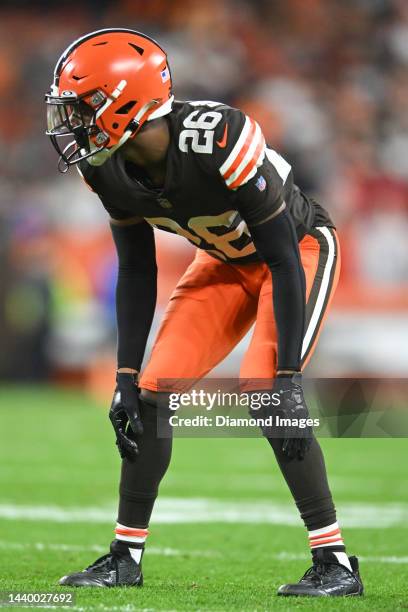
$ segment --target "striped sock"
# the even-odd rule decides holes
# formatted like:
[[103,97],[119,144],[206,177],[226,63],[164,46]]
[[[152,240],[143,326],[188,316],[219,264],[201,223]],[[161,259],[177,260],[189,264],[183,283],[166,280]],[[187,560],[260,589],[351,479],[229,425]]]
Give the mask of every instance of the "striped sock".
[[323,548],[327,549],[334,554],[340,564],[344,566],[352,572],[352,569],[347,555],[345,551],[345,546],[338,523],[334,523],[322,528],[314,530],[308,531],[309,542],[312,553],[319,548]]
[[142,557],[146,540],[149,533],[148,529],[138,528],[132,528],[116,523],[115,533],[115,537],[117,541],[121,542],[127,546],[129,553],[135,561],[139,564]]

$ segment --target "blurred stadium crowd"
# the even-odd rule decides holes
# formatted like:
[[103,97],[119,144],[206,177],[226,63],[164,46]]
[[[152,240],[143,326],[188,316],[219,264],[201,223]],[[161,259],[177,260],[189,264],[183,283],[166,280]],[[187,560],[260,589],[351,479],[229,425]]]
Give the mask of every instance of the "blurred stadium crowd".
[[[88,377],[113,362],[115,339],[114,292],[116,262],[104,211],[73,170],[63,177],[56,170],[56,154],[44,134],[45,124],[44,92],[48,90],[55,61],[69,42],[87,32],[105,27],[130,27],[154,36],[168,51],[177,98],[220,100],[243,109],[260,122],[270,146],[282,153],[294,166],[296,183],[327,206],[338,226],[343,249],[343,269],[340,290],[313,369],[318,374],[377,373],[407,374],[408,354],[400,339],[408,330],[408,6],[407,0],[94,0],[79,3],[2,1],[0,11],[0,152],[1,156],[0,245],[0,376],[4,379],[35,379],[67,373]],[[180,238],[159,233],[160,292],[158,314],[194,252]],[[242,346],[219,372],[231,373],[237,366]]]

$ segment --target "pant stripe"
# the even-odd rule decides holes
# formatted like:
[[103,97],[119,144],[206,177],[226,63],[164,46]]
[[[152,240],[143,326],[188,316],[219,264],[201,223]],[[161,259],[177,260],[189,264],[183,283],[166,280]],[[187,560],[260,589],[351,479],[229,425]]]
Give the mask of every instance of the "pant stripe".
[[303,340],[301,358],[304,363],[313,345],[323,319],[332,288],[336,269],[337,242],[332,229],[327,227],[317,227],[311,234],[316,237],[320,245],[320,252],[318,266],[315,280],[312,287],[306,309],[306,331]]

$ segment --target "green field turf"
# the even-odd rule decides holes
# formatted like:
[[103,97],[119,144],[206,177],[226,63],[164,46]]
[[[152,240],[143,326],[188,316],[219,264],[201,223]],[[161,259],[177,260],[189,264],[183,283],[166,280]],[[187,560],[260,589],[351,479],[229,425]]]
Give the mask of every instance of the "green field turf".
[[[407,526],[408,492],[406,468],[408,444],[405,439],[322,440],[341,521],[342,507],[353,505],[363,511],[373,508],[381,524],[381,507],[397,513],[391,526],[375,526],[372,515],[366,526],[344,527],[343,532],[349,551],[361,555],[366,594],[365,598],[338,600],[282,599],[275,596],[276,588],[285,581],[298,579],[309,565],[305,532],[300,522],[296,525],[232,522],[194,522],[194,511],[189,522],[172,524],[153,520],[144,563],[145,585],[144,589],[76,590],[76,610],[157,610],[210,611],[319,610],[368,609],[375,610],[408,609],[408,531]],[[0,391],[0,518],[0,591],[57,591],[56,582],[61,575],[84,567],[105,551],[111,539],[115,510],[119,460],[105,409],[77,393],[33,388],[12,389],[3,387]],[[279,504],[293,513],[290,498],[267,444],[262,439],[176,439],[172,464],[160,491],[167,508],[172,506],[171,497],[191,502],[198,499],[239,508]],[[97,519],[87,520],[84,514],[86,509],[96,512]],[[58,515],[47,518],[40,513],[54,510]],[[65,510],[69,513],[62,522],[61,513]]]

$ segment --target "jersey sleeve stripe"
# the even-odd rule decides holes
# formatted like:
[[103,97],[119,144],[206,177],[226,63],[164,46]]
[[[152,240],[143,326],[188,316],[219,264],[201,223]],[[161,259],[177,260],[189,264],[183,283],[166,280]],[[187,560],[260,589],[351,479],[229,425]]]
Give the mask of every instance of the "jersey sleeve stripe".
[[[263,136],[260,128],[258,124],[254,121],[254,132],[247,146],[242,148],[241,152],[236,161],[231,168],[232,172],[230,171],[224,176],[227,186],[229,186],[236,180],[246,167],[253,159],[259,144],[263,142]],[[255,156],[258,157],[259,153]]]
[[272,164],[284,183],[285,183],[289,174],[291,170],[291,165],[281,156],[274,150],[267,147],[266,150],[266,155],[268,159]]
[[223,174],[223,178],[226,180],[235,172],[245,157],[253,141],[256,136],[256,123],[250,119],[250,128],[246,139],[236,157],[227,171]]
[[233,190],[244,184],[250,180],[256,173],[258,167],[262,164],[265,154],[265,141],[263,135],[261,140],[258,144],[254,153],[253,157],[236,179],[230,184],[228,184],[228,188]]
[[231,152],[225,161],[219,169],[220,174],[223,176],[228,172],[239,154],[243,146],[245,145],[247,138],[252,126],[249,117],[246,117],[245,121],[244,126],[238,139],[236,143]]

